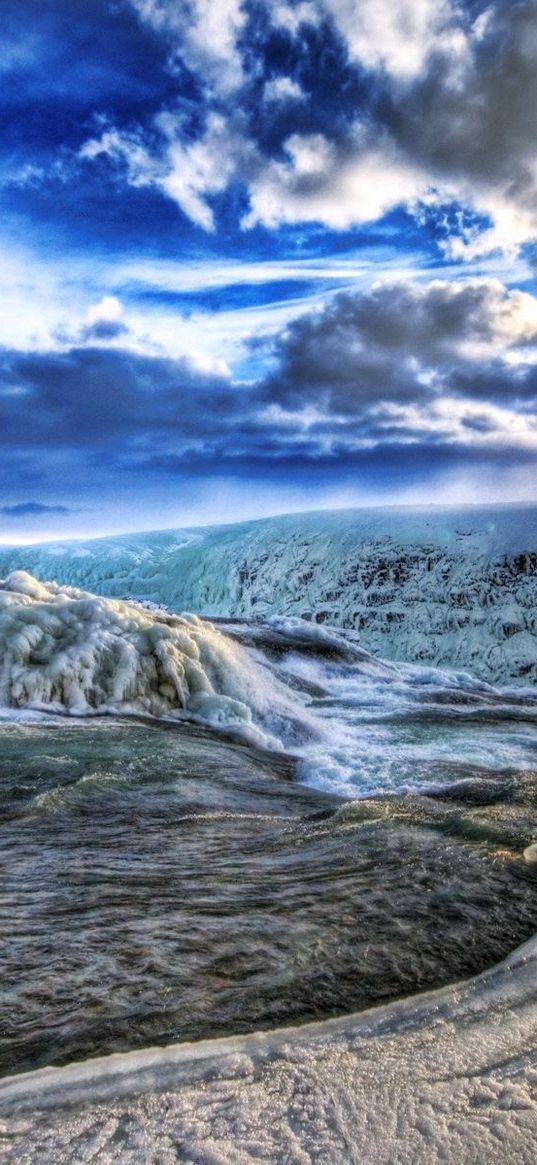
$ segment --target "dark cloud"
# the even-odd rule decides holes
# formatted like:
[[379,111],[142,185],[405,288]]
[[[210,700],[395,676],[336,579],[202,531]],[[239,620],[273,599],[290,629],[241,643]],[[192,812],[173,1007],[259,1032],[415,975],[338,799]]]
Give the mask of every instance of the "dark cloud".
[[509,292],[495,280],[482,280],[465,283],[435,282],[425,286],[409,283],[378,286],[364,293],[341,293],[320,312],[299,317],[274,342],[276,369],[266,381],[267,398],[291,409],[320,403],[329,413],[356,414],[383,402],[413,403],[428,401],[443,392],[503,402],[534,395],[536,388],[536,365],[532,362],[511,363],[508,355],[525,345],[537,350],[537,309],[532,298]]
[[[146,442],[197,434],[201,428],[218,428],[230,411],[230,391],[228,382],[223,376],[202,374],[188,359],[175,360],[143,356],[124,350],[89,347],[72,349],[62,353],[4,353],[0,363],[0,441],[1,445],[48,448],[69,447],[98,449],[121,443]],[[8,391],[2,394],[2,383]]]
[[390,101],[382,110],[383,119],[392,129],[398,141],[412,157],[419,159],[438,174],[474,179],[487,185],[497,182],[515,202],[535,193],[534,163],[536,148],[535,126],[528,112],[537,103],[537,7],[534,0],[496,0],[492,4],[475,6],[473,11],[481,22],[468,31],[466,51],[458,64],[448,45],[431,54],[426,68],[406,94],[393,93]]
[[[272,342],[270,374],[248,383],[235,382],[220,373],[204,370],[192,360],[150,356],[115,347],[74,347],[60,353],[24,353],[4,351],[0,360],[0,445],[6,450],[47,451],[47,457],[81,451],[99,461],[112,459],[117,466],[174,469],[180,464],[231,462],[254,456],[266,460],[328,457],[334,463],[346,452],[392,441],[443,444],[455,440],[455,416],[470,434],[494,433],[500,423],[499,408],[525,420],[533,415],[537,396],[537,306],[530,296],[508,291],[495,280],[481,280],[468,283],[392,284],[357,293],[336,294],[322,310],[297,317]],[[444,403],[452,400],[452,415]]]
[[[443,444],[437,440],[428,440],[422,432],[414,444],[403,444],[387,435],[384,441],[372,448],[349,449],[343,448],[333,454],[319,453],[314,456],[310,447],[286,450],[280,446],[277,459],[270,447],[265,450],[261,446],[254,452],[223,453],[214,467],[219,476],[240,481],[273,481],[278,484],[298,482],[310,487],[316,484],[328,488],[334,485],[334,470],[337,469],[337,484],[343,487],[352,484],[369,491],[402,488],[430,483],[452,474],[486,473],[500,478],[514,470],[537,466],[535,451],[505,447],[496,450],[484,447],[477,449],[469,444],[455,443]],[[211,466],[207,459],[192,454],[181,458],[152,458],[140,465],[138,470],[150,480],[156,478],[161,484],[167,481],[180,483],[185,489],[198,478],[206,478]]]
[[128,335],[129,329],[127,325],[119,321],[100,320],[83,328],[80,336],[81,340],[88,342],[95,341],[99,342],[116,339]]
[[[492,279],[465,283],[391,284],[334,296],[322,309],[296,318],[272,341],[270,374],[245,384],[208,370],[188,358],[174,359],[108,346],[73,347],[65,351],[24,353],[4,350],[0,355],[0,485],[11,494],[14,473],[30,483],[32,472],[40,471],[40,502],[14,502],[2,510],[7,517],[66,513],[72,505],[120,488],[163,490],[165,481],[188,489],[188,482],[220,476],[241,480],[304,481],[356,478],[397,482],[460,467],[526,464],[537,456],[537,307],[530,295],[509,291]],[[45,499],[59,499],[52,509]]]
[[69,507],[62,505],[49,505],[34,501],[28,501],[11,505],[7,505],[0,507],[0,513],[5,516],[15,518],[29,516],[39,516],[49,514],[66,514],[74,512]]

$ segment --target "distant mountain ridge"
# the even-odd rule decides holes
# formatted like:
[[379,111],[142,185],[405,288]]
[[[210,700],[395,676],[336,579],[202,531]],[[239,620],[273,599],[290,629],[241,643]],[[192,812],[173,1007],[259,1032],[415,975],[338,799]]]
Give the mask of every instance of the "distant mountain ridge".
[[0,549],[0,576],[14,569],[25,569],[44,581],[53,580],[110,596],[132,596],[209,616],[264,617],[279,613],[357,629],[365,648],[387,658],[469,670],[491,682],[534,683],[537,679],[537,505],[382,508],[299,513],[224,526],[160,531],[99,539]]

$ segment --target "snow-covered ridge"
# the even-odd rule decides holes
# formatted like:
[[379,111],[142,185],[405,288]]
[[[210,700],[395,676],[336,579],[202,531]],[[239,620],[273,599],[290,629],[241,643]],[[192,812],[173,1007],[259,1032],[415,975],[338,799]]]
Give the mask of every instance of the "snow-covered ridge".
[[367,509],[292,515],[228,526],[193,530],[176,530],[89,541],[0,550],[0,574],[23,566],[42,579],[52,578],[109,595],[130,595],[205,615],[250,617],[288,614],[358,630],[365,648],[384,658],[466,669],[490,682],[534,681],[537,677],[537,505]]
[[173,615],[165,611],[149,610],[134,602],[115,601],[53,583],[42,584],[24,571],[15,571],[0,583],[0,707],[83,715],[110,712],[142,713],[160,717],[187,716],[219,728],[235,731],[256,745],[282,747],[270,729],[300,717],[300,698],[294,695],[291,703],[287,689],[244,648],[195,615]]

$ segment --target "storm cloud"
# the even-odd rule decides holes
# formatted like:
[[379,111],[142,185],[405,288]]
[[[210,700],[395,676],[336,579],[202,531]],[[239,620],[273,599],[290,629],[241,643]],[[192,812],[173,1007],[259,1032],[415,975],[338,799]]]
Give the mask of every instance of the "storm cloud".
[[465,282],[388,283],[360,293],[342,293],[331,298],[322,309],[298,316],[273,338],[263,358],[272,365],[268,374],[246,382],[205,369],[193,360],[151,356],[121,348],[82,346],[59,353],[3,353],[0,374],[0,444],[27,457],[32,450],[77,451],[94,465],[112,461],[118,474],[136,469],[141,473],[172,475],[187,469],[231,472],[258,461],[278,472],[300,461],[343,464],[347,458],[378,447],[469,448],[507,456],[517,449],[537,452],[537,302],[524,292],[510,291],[494,279]]
[[441,401],[446,395],[498,405],[515,406],[520,399],[534,399],[537,352],[537,303],[531,295],[507,289],[494,279],[463,282],[435,281],[427,285],[404,282],[380,285],[364,293],[343,293],[333,298],[322,311],[298,317],[274,340],[275,372],[267,379],[265,390],[270,400],[289,410],[321,406],[327,415],[358,416],[384,405],[421,405]]

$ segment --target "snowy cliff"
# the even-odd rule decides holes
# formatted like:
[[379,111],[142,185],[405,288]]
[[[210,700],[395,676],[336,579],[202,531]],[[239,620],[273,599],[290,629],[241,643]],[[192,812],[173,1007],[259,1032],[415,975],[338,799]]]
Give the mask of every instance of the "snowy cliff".
[[248,617],[289,614],[358,630],[364,647],[381,657],[469,669],[481,678],[495,682],[534,682],[537,677],[537,505],[508,505],[489,507],[424,507],[350,510],[292,515],[222,527],[166,531],[96,540],[0,550],[0,575],[22,567],[43,580],[54,579],[110,596],[132,596],[166,604],[174,610],[191,610],[203,615]]

